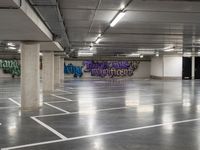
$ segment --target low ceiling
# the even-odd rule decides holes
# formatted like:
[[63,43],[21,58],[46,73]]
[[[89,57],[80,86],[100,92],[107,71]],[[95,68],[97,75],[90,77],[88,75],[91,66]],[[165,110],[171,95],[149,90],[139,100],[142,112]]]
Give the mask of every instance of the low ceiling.
[[[15,51],[16,53],[20,46],[19,46],[21,42],[32,41],[40,42],[41,44],[41,51],[63,51],[63,49],[58,42],[54,42],[53,40],[53,36],[51,32],[40,19],[39,17],[30,6],[27,2],[23,0],[20,3],[20,0],[8,0],[4,1],[0,1],[0,50],[0,54],[5,53],[6,50],[9,53]],[[15,46],[16,50],[10,50],[8,45],[6,44],[10,42],[12,42]]]
[[[130,54],[137,52],[154,54],[156,51],[162,53],[166,47],[171,47],[175,49],[175,52],[182,51],[200,51],[200,0],[21,0],[25,3],[28,3],[36,14],[42,21],[48,30],[52,33],[52,37],[44,33],[30,18],[23,9],[2,9],[5,7],[18,8],[20,0],[8,0],[0,2],[0,19],[4,21],[0,22],[0,41],[12,40],[17,40],[21,41],[26,40],[37,40],[42,42],[42,50],[50,49],[54,50],[55,46],[59,48],[53,41],[58,42],[64,47],[66,51],[71,50],[70,54],[79,51],[92,51],[98,56],[116,56]],[[111,22],[123,7],[126,13],[114,28],[109,26]],[[102,34],[102,39],[99,44],[95,44],[98,34]],[[90,48],[91,43],[94,43],[92,50]]]
[[[124,54],[131,53],[138,50],[150,50],[163,51],[163,48],[170,46],[176,47],[177,52],[180,50],[191,51],[193,46],[197,51],[200,46],[200,0],[58,0],[60,8],[65,24],[66,29],[72,49],[84,50],[89,49],[90,44],[95,41],[99,33],[103,33],[102,40],[99,44],[95,44],[93,49],[97,54],[102,55]],[[111,28],[110,23],[123,6],[128,5],[125,9],[126,13],[124,17],[119,22],[115,27]]]

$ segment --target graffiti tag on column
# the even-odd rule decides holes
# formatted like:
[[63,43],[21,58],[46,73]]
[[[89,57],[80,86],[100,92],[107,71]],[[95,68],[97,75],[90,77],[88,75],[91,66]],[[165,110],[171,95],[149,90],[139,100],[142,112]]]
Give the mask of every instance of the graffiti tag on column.
[[84,73],[85,72],[90,72],[92,77],[93,76],[105,77],[107,76],[112,78],[113,77],[118,77],[133,76],[135,71],[138,67],[140,62],[138,61],[84,61],[83,63],[85,67]]
[[74,66],[73,64],[67,64],[69,65],[64,64],[64,73],[67,74],[73,74],[75,78],[76,77],[77,78],[78,77],[82,77],[83,74],[82,69],[84,67],[80,66],[82,67],[78,66]]
[[12,75],[13,76],[20,76],[21,72],[20,70],[20,66],[17,62],[16,60],[0,60],[0,69],[2,69],[4,73],[7,73]]

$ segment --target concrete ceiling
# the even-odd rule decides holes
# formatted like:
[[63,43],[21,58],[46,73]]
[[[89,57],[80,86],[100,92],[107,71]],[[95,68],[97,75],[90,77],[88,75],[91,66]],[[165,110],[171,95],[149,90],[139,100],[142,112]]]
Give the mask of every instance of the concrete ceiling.
[[[134,1],[126,0],[58,0],[63,17],[72,47],[75,49],[89,49],[90,43],[94,42],[99,33],[104,33],[100,43],[93,46],[97,54],[102,55],[124,54],[131,53],[140,49],[151,50],[153,49],[161,51],[168,46],[175,46],[178,51],[182,49],[186,51],[193,49],[191,48],[195,46],[197,51],[200,46],[200,0],[132,0]],[[130,1],[130,4],[125,8],[126,14],[114,28],[110,28],[109,25],[111,21],[120,10],[122,6],[126,6]]]
[[41,45],[42,50],[52,50],[54,51],[63,50],[61,46],[60,46],[58,42],[53,42],[53,36],[49,29],[48,29],[38,16],[33,10],[28,3],[24,0],[22,0],[22,3],[20,3],[20,0],[8,0],[4,1],[0,1],[0,41],[11,41],[15,42],[22,41],[35,41],[42,42]]

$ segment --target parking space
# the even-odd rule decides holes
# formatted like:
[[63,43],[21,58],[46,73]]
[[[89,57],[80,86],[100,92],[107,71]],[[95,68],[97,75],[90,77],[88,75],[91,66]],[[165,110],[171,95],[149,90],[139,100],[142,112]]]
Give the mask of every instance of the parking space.
[[[188,128],[197,129],[200,124],[200,110],[199,101],[200,95],[197,90],[193,91],[190,89],[200,87],[199,80],[192,84],[188,81],[175,81],[137,80],[120,80],[120,82],[116,79],[117,84],[113,81],[89,80],[69,81],[65,80],[65,84],[53,93],[43,96],[44,104],[42,108],[38,111],[22,113],[20,109],[20,97],[9,97],[0,99],[0,107],[15,107],[1,110],[0,124],[0,132],[4,133],[0,140],[2,150],[15,149],[55,149],[56,146],[60,149],[86,149],[102,149],[114,149],[119,150],[129,148],[136,148],[148,149],[148,145],[152,148],[157,149],[165,147],[173,147],[175,143],[169,142],[170,138],[180,137],[183,141],[189,139],[189,137],[183,137],[181,131],[188,134],[188,136],[192,136]],[[116,142],[116,146],[111,148],[112,142]],[[74,89],[67,89],[69,83]],[[158,141],[164,137],[164,144]],[[177,150],[183,147],[178,143]],[[81,90],[86,87],[90,88],[87,90]],[[151,135],[154,135],[154,139],[151,140]],[[195,141],[187,147],[190,148]],[[198,133],[192,134],[197,137]],[[109,87],[105,86],[111,82]],[[171,88],[176,88],[176,92]],[[77,83],[81,84],[78,88]],[[14,140],[9,140],[13,138]]]

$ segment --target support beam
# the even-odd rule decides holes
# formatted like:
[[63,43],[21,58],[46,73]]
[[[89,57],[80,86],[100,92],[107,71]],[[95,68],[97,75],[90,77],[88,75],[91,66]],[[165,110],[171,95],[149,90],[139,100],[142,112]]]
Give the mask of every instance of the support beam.
[[60,84],[61,83],[60,80],[60,56],[55,56],[54,59],[54,82],[56,86]]
[[33,42],[29,43],[23,43],[21,47],[21,104],[22,110],[34,110],[39,108],[42,101],[41,99],[40,101],[40,74],[39,61],[40,55],[39,57],[40,50],[40,46],[38,43],[34,43]]
[[60,77],[61,83],[64,82],[64,58],[62,57],[60,57]]
[[43,52],[43,69],[42,73],[43,85],[43,90],[45,93],[49,92],[53,92],[54,90],[54,52]]

